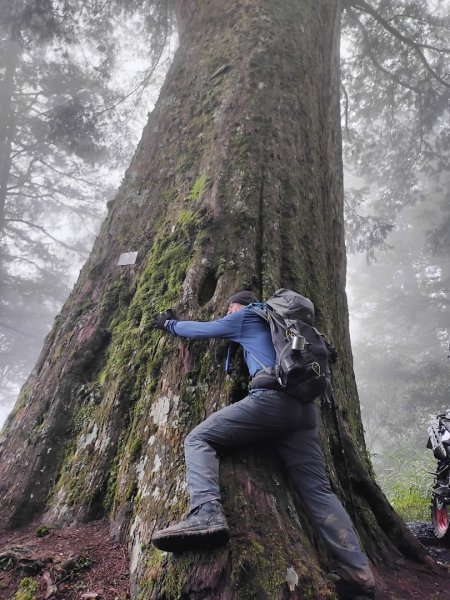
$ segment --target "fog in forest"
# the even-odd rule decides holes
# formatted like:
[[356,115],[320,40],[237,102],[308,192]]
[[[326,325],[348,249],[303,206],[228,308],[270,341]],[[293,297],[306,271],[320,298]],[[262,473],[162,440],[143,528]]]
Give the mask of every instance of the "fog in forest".
[[[134,14],[122,20],[120,13],[108,15],[110,29],[101,27],[101,15],[79,13],[84,29],[40,18],[29,19],[9,8],[1,30],[0,155],[0,290],[0,424],[4,421],[35,362],[45,337],[88,255],[106,209],[129,162],[177,43],[170,31],[171,44],[144,59],[144,48],[155,29],[141,24]],[[349,15],[344,21],[343,102],[343,123],[348,245],[348,290],[354,359],[366,439],[380,483],[392,495],[400,477],[425,490],[431,483],[429,455],[425,449],[427,421],[449,405],[448,327],[450,262],[448,249],[450,237],[448,94],[438,95],[439,83],[430,83],[419,104],[409,93],[388,87],[393,81],[374,81],[374,61],[357,64],[352,45],[363,35]],[[392,71],[418,85],[406,62],[400,71],[393,60]],[[441,28],[430,43],[437,46],[447,33]],[[12,22],[21,28],[21,34],[11,38]],[[449,10],[449,3],[440,2],[439,15]],[[98,27],[98,38],[94,44],[91,31]],[[388,117],[389,127],[376,125]],[[419,112],[420,125],[413,125]],[[408,24],[417,27],[418,18]]]

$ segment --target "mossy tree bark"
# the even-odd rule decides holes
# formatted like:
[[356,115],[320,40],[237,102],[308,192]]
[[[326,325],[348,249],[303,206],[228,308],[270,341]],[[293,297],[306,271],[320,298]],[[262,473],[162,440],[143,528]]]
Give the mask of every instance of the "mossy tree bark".
[[[339,410],[336,415],[326,403],[320,407],[322,436],[332,484],[353,518],[364,547],[374,562],[392,563],[403,555],[424,561],[424,553],[388,505],[374,481],[367,458],[352,367],[345,290],[345,258],[339,99],[339,38],[340,2],[327,0],[242,0],[178,1],[181,38],[177,54],[133,160],[77,284],[48,337],[41,356],[2,434],[0,466],[1,514],[14,526],[40,515],[43,520],[73,521],[109,515],[113,532],[129,543],[134,597],[147,598],[334,598],[321,573],[330,567],[330,557],[313,532],[306,514],[269,450],[262,448],[237,451],[222,459],[223,498],[233,534],[230,547],[210,553],[169,556],[151,548],[152,531],[180,517],[187,507],[182,452],[183,437],[205,416],[245,394],[242,374],[227,382],[223,376],[224,343],[183,341],[152,330],[151,323],[155,313],[172,305],[181,319],[211,319],[223,315],[229,294],[248,284],[263,298],[280,286],[291,287],[312,298],[318,310],[320,329],[327,331],[341,358],[334,371],[334,383]],[[117,267],[119,252],[139,251],[135,267]],[[287,566],[294,569],[300,580],[291,590],[285,580]]]

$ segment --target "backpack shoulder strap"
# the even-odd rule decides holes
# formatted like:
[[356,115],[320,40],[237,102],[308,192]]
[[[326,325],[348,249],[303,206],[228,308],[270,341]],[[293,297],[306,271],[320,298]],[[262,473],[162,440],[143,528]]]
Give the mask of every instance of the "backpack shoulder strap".
[[247,308],[251,309],[252,311],[262,318],[267,321],[269,320],[268,313],[269,308],[267,304],[262,302],[259,302],[255,303],[249,304]]
[[[251,309],[255,313],[262,318],[267,322],[269,322],[269,315],[268,313],[269,309],[268,305],[262,302],[259,302],[250,304],[247,308]],[[260,365],[262,369],[268,369],[268,367],[258,360],[251,352],[247,350],[247,352],[253,359],[256,363]]]

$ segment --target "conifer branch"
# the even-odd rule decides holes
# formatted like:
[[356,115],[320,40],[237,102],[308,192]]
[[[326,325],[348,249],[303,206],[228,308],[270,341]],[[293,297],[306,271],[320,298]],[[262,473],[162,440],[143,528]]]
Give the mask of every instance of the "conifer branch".
[[419,89],[403,80],[394,73],[385,68],[377,59],[372,49],[373,45],[370,39],[366,28],[362,22],[358,18],[354,11],[348,8],[347,14],[352,22],[357,25],[361,32],[366,45],[367,55],[370,60],[376,68],[383,73],[393,81],[399,85],[416,93],[419,94]]
[[450,53],[450,49],[439,49],[435,47],[420,43],[410,37],[405,35],[398,29],[392,25],[364,0],[351,0],[348,5],[352,7],[368,14],[374,18],[377,22],[394,36],[405,44],[411,47],[428,72],[443,86],[450,88],[450,84],[441,77],[431,66],[421,49],[428,49],[444,53]]

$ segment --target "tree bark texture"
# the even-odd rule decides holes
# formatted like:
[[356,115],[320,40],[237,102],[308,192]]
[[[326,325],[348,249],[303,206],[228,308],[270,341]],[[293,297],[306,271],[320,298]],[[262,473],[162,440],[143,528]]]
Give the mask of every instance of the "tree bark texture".
[[[319,328],[327,332],[341,357],[334,371],[334,385],[339,408],[336,414],[325,402],[320,408],[322,437],[332,485],[353,518],[364,547],[373,561],[392,564],[403,555],[423,561],[424,553],[393,512],[374,481],[366,453],[352,365],[345,291],[345,259],[339,97],[339,42],[340,2],[332,0],[233,0],[183,1],[177,7],[181,36],[177,54],[133,160],[77,284],[48,337],[41,356],[2,434],[0,463],[1,513],[14,526],[41,514],[45,522],[110,517],[113,534],[129,541],[133,597],[149,599],[332,598],[335,594],[322,573],[331,567],[330,556],[314,533],[304,509],[267,447],[240,450],[223,456],[221,473],[224,503],[233,534],[229,547],[209,553],[164,554],[151,547],[152,532],[181,517],[187,508],[182,447],[184,436],[210,413],[246,394],[244,376],[239,372],[227,381],[222,372],[227,345],[220,341],[184,341],[152,330],[151,321],[158,312],[172,306],[180,318],[208,320],[223,315],[230,294],[248,284],[264,299],[279,287],[292,287],[315,301]],[[139,251],[136,266],[120,267],[116,265],[120,252]],[[298,584],[287,585],[285,574],[290,566],[298,576]]]

